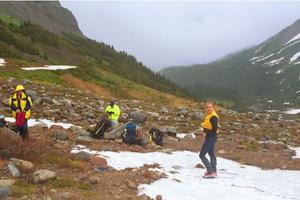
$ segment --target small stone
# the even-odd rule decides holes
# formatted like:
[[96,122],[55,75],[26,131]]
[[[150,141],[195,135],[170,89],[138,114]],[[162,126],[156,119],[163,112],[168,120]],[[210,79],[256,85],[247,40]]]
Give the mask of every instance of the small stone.
[[199,163],[200,164],[198,164],[194,167],[204,169],[204,166],[203,165]]
[[63,140],[61,141],[68,140],[69,136],[68,138],[68,133],[66,131],[60,130],[62,131],[57,131],[55,134],[55,138],[58,140]]
[[120,144],[124,142],[123,141],[122,139],[116,139],[116,141],[115,139],[116,143]]
[[162,200],[162,195],[157,195],[155,199],[156,200]]
[[92,141],[92,138],[88,136],[79,136],[78,138],[77,136],[76,143],[79,144],[84,143],[82,144],[87,143],[88,143]]

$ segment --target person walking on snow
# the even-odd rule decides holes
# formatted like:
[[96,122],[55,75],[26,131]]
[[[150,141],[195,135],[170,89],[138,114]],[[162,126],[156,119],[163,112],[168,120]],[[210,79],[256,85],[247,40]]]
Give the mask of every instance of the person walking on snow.
[[121,113],[119,106],[115,103],[115,100],[112,100],[110,103],[110,105],[106,107],[105,112],[106,113],[108,114],[108,117],[111,122],[112,129],[113,128],[114,128],[119,125],[118,121]]
[[31,98],[25,93],[25,89],[22,85],[18,85],[15,90],[15,91],[10,98],[9,103],[9,105],[13,112],[12,111],[13,116],[16,120],[16,126],[23,141],[25,141],[29,142],[28,122],[28,120],[30,117],[31,112],[32,102]]
[[[201,125],[203,129],[203,131],[201,135],[206,138],[202,146],[199,156],[202,162],[205,166],[207,171],[203,176],[203,178],[213,178],[217,176],[217,168],[216,170],[217,161],[214,150],[215,143],[217,142],[217,134],[218,130],[219,118],[215,110],[214,109],[214,104],[211,102],[207,102],[206,105],[206,116],[203,123]],[[210,162],[206,157],[207,152],[208,153],[210,157]]]

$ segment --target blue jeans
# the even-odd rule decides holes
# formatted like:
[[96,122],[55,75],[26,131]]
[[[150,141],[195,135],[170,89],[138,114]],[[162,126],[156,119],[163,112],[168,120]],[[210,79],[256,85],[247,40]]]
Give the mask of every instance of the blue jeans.
[[[208,173],[215,172],[216,172],[216,168],[217,162],[216,157],[214,151],[214,146],[217,140],[217,134],[215,133],[209,133],[211,134],[207,137],[206,138],[202,146],[199,156],[206,168]],[[208,153],[210,157],[210,161],[206,158],[206,154]]]

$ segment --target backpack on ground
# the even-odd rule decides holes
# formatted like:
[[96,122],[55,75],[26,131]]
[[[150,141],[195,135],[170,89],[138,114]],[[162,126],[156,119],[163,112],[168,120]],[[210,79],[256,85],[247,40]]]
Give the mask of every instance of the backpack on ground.
[[7,122],[5,120],[5,116],[4,115],[0,115],[0,127],[2,127],[7,126]]
[[111,122],[107,119],[103,117],[102,117],[100,121],[97,124],[94,131],[93,130],[92,135],[93,137],[102,139],[103,138],[106,131],[110,128],[111,124]]
[[150,132],[151,138],[152,136],[152,141],[157,145],[158,145],[162,146],[163,144],[163,134],[160,130],[155,128],[151,128],[149,134]]
[[123,135],[123,142],[129,144],[139,144],[139,139],[137,133],[137,124],[136,124],[132,122],[130,123],[128,123],[125,127],[125,131]]

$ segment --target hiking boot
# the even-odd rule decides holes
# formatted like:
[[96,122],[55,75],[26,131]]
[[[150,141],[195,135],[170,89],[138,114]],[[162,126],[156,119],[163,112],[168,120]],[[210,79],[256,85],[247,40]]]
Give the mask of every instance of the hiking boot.
[[207,172],[201,177],[206,179],[210,178],[214,178],[217,177],[217,173],[215,172],[213,172],[209,173]]

